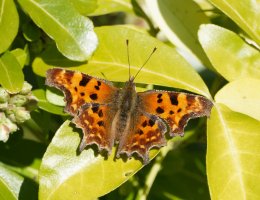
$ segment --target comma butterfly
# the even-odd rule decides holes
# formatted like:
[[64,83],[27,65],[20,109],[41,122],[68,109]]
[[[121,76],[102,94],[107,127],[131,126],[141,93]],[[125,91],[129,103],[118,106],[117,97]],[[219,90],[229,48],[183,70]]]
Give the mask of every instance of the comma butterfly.
[[[134,81],[135,77],[130,77],[123,88],[114,87],[112,83],[106,80],[99,79],[83,73],[59,68],[55,68],[47,70],[46,84],[57,88],[63,91],[66,103],[65,110],[74,117],[72,121],[77,127],[82,129],[84,134],[79,148],[81,152],[86,146],[94,144],[98,146],[99,151],[106,150],[109,155],[115,143],[118,143],[117,153],[117,157],[124,153],[130,158],[134,152],[142,159],[144,164],[147,164],[149,160],[149,150],[154,147],[159,148],[165,146],[167,142],[165,136],[168,127],[170,137],[173,137],[178,135],[183,136],[185,127],[189,119],[204,116],[209,116],[213,105],[211,101],[202,96],[179,92],[153,90],[142,92],[136,92]],[[152,54],[151,54],[145,63],[147,62]],[[128,55],[128,63],[129,61],[129,53]]]

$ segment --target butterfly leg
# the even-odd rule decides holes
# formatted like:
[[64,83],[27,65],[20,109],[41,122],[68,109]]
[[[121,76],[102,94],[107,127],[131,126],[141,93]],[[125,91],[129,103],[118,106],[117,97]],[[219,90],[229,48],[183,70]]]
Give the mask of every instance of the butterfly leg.
[[75,123],[77,127],[82,129],[83,131],[83,138],[79,148],[81,152],[85,147],[89,145],[96,144],[99,150],[99,151],[106,150],[109,155],[111,151],[114,144],[114,140],[115,136],[110,132],[111,128],[111,124],[109,123],[110,119],[113,115],[113,113],[111,113],[111,109],[109,109],[109,104],[88,103],[84,105],[83,105],[78,115],[74,117],[73,122],[74,123]]
[[167,132],[167,127],[163,120],[157,116],[146,113],[140,113],[135,119],[131,118],[133,126],[129,128],[129,133],[119,141],[119,144],[117,152],[117,158],[122,154],[126,154],[129,158],[133,153],[137,153],[137,155],[143,159],[144,164],[147,164],[149,161],[149,150],[154,147],[159,148],[166,145],[165,133]]

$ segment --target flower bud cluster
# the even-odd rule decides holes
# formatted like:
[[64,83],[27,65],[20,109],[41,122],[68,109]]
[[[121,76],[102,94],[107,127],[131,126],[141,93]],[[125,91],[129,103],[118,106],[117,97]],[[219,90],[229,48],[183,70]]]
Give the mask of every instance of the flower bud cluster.
[[31,118],[30,113],[30,111],[34,109],[35,108],[37,103],[37,99],[33,96],[31,91],[32,87],[29,83],[25,82],[24,83],[23,87],[20,92],[16,94],[12,94],[8,93],[5,89],[0,86],[0,141],[6,142],[8,139],[10,134],[18,130],[18,125],[22,123]]

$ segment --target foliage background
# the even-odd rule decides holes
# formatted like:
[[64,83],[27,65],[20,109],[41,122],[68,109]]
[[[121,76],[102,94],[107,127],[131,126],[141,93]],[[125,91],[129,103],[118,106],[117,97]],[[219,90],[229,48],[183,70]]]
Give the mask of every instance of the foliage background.
[[[8,134],[9,138],[7,142],[0,142],[0,199],[138,199],[260,199],[259,177],[260,167],[260,97],[259,93],[260,77],[260,56],[259,52],[260,34],[260,2],[252,0],[239,1],[229,0],[174,0],[149,0],[144,1],[126,0],[60,0],[56,1],[44,0],[0,0],[0,86],[11,95],[22,94],[24,81],[29,82],[33,87],[32,93],[38,100],[38,105],[30,114],[30,119],[17,125],[20,129],[14,133],[6,132],[6,122],[1,119],[0,126],[1,134]],[[187,91],[203,95],[213,100],[214,104],[210,118],[191,120],[185,130],[185,136],[181,138],[174,138],[168,141],[168,145],[160,150],[152,150],[150,155],[152,160],[149,165],[143,167],[140,161],[133,159],[125,162],[121,159],[114,160],[112,155],[107,159],[96,153],[95,149],[89,148],[78,154],[77,150],[82,134],[70,123],[71,117],[63,112],[63,97],[58,91],[46,87],[44,83],[46,70],[52,67],[62,67],[76,70],[113,81],[119,86],[128,78],[128,67],[125,40],[131,41],[129,45],[132,75],[140,67],[154,47],[159,48],[136,80],[138,84],[138,90],[155,89]],[[18,103],[4,100],[2,92],[0,115],[11,113],[10,108]]]

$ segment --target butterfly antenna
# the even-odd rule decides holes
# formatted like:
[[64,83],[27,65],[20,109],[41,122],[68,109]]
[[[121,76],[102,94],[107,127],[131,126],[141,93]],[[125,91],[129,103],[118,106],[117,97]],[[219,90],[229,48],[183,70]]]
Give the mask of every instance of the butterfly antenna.
[[153,54],[154,54],[157,49],[156,47],[155,47],[148,57],[144,63],[140,68],[134,77],[133,80],[135,79],[142,69],[147,63],[150,59]]
[[130,64],[129,51],[129,40],[128,39],[126,40],[127,52],[128,65],[129,71],[129,82],[130,80],[131,75],[130,70]]

